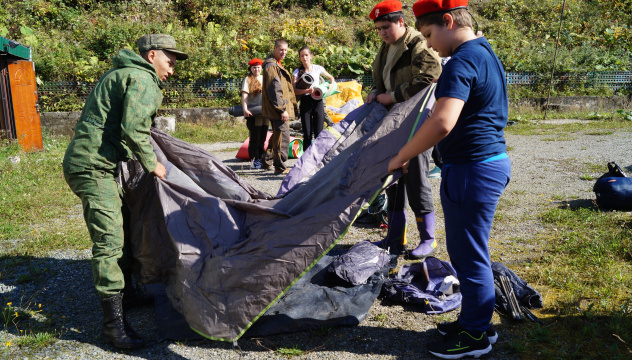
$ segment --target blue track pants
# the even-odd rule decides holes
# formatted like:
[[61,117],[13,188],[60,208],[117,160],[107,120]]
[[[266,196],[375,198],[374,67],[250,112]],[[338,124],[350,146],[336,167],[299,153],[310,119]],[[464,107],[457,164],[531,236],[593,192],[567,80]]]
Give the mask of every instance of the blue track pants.
[[440,194],[445,220],[447,250],[452,264],[457,272],[463,298],[459,322],[466,330],[485,331],[488,327],[494,311],[495,299],[494,283],[488,246],[489,236],[496,207],[499,199],[510,179],[511,164],[508,157],[497,160],[463,164],[446,164],[442,169],[442,178]]

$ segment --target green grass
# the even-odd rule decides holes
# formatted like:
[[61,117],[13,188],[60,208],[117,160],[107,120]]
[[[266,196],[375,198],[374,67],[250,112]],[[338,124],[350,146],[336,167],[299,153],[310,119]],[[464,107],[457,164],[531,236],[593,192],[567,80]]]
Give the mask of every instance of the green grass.
[[81,214],[80,201],[69,189],[63,177],[62,164],[64,152],[70,140],[65,137],[48,137],[44,139],[44,151],[26,153],[20,150],[18,146],[5,143],[0,148],[0,255],[42,255],[51,250],[60,249],[85,249],[91,245]]
[[220,121],[211,126],[201,124],[183,123],[178,123],[173,136],[187,142],[196,144],[203,143],[225,142],[232,141],[244,141],[248,136],[248,132],[245,123],[229,120],[223,120],[225,121]]
[[578,123],[564,124],[560,125],[543,123],[532,120],[521,121],[512,126],[506,128],[505,131],[510,134],[521,135],[545,135],[549,141],[565,141],[572,140],[575,134],[606,135],[616,131],[632,131],[632,122],[618,119],[604,120]]
[[297,347],[299,346],[295,346],[290,348],[286,348],[282,347],[277,349],[276,352],[281,355],[289,357],[299,356],[305,353],[305,351]]
[[15,344],[20,347],[27,347],[31,349],[37,349],[52,345],[59,339],[59,335],[57,333],[43,332],[41,333],[37,333],[21,336],[15,340]]
[[570,206],[566,203],[543,214],[540,219],[547,230],[536,234],[528,242],[539,244],[540,251],[530,255],[532,260],[520,275],[529,283],[536,286],[545,299],[545,308],[537,313],[546,325],[541,326],[533,323],[502,323],[511,334],[511,341],[499,343],[500,349],[516,354],[519,359],[620,359],[629,358],[632,335],[632,300],[629,295],[632,284],[632,214],[619,212],[602,212],[592,208]]
[[547,141],[566,141],[573,140],[574,134],[578,133],[592,135],[609,135],[619,130],[632,131],[632,122],[628,117],[628,110],[620,110],[598,114],[587,110],[583,110],[561,111],[557,110],[548,112],[546,118],[550,120],[553,119],[566,119],[591,120],[567,124],[552,124],[540,122],[544,117],[544,113],[539,109],[529,106],[512,106],[509,111],[509,120],[514,121],[514,125],[506,128],[505,131],[510,134],[521,135],[545,135]]

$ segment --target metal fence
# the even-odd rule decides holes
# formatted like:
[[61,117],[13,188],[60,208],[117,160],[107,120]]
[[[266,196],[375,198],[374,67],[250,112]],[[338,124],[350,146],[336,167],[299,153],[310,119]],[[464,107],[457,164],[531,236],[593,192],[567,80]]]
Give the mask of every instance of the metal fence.
[[[171,81],[165,82],[164,91],[164,104],[174,104],[193,99],[215,99],[224,97],[232,91],[239,91],[243,79],[208,79],[206,80],[184,81]],[[573,87],[608,88],[613,90],[632,89],[632,72],[622,72],[615,72],[561,73],[554,74],[552,83],[554,87]],[[96,83],[80,82],[45,82],[38,87],[39,94],[53,97],[73,94],[84,101]],[[551,79],[551,74],[519,73],[507,73],[506,77],[508,86],[526,86],[537,87],[548,86]],[[365,89],[373,87],[373,80],[369,74],[355,78],[341,78],[336,81],[346,81],[355,80],[361,83]]]

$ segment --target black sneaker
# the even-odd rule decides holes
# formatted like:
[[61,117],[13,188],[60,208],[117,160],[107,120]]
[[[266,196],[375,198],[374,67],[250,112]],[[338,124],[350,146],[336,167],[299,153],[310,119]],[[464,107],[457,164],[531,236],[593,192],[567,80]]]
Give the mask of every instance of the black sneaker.
[[[454,334],[463,329],[458,320],[451,322],[443,322],[437,325],[438,332],[442,335]],[[492,323],[490,323],[489,327],[486,331],[487,336],[490,344],[495,344],[498,339],[498,335],[494,328]]]
[[474,334],[466,330],[462,330],[455,334],[445,336],[441,341],[433,343],[428,346],[428,351],[433,355],[445,359],[459,359],[468,356],[478,358],[488,353],[492,350],[492,347],[485,332]]

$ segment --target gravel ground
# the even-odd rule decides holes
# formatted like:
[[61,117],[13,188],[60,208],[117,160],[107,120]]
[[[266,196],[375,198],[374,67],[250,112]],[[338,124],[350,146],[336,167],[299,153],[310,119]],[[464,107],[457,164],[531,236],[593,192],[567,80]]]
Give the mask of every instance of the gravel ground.
[[[238,350],[229,343],[210,341],[177,342],[159,341],[152,306],[129,312],[130,319],[137,331],[152,343],[144,349],[128,352],[119,352],[102,341],[100,334],[101,311],[92,283],[88,251],[56,251],[46,258],[31,258],[28,267],[21,261],[12,266],[13,277],[5,281],[0,277],[0,292],[2,300],[23,307],[36,308],[36,304],[42,304],[42,314],[30,324],[35,328],[38,321],[48,324],[48,329],[61,329],[62,340],[42,349],[20,348],[15,345],[16,338],[13,325],[0,332],[0,358],[17,359],[253,359],[285,358],[270,349],[297,348],[308,351],[299,357],[303,359],[383,359],[428,358],[424,345],[439,338],[433,326],[440,321],[453,319],[458,312],[435,316],[424,315],[411,308],[376,301],[365,321],[358,326],[272,336],[258,339],[239,339]],[[574,206],[592,206],[594,200],[593,181],[581,180],[582,175],[598,176],[591,164],[601,165],[605,173],[607,161],[615,161],[622,166],[629,166],[632,158],[632,132],[604,135],[567,134],[559,140],[552,136],[528,136],[506,135],[513,169],[511,182],[501,200],[497,214],[503,218],[494,225],[490,244],[493,260],[505,262],[519,272],[522,263],[536,252],[531,251],[539,245],[529,242],[534,233],[545,231],[537,216],[551,207],[569,203]],[[200,146],[221,158],[248,182],[263,191],[275,194],[282,178],[260,170],[250,170],[247,163],[233,158],[240,143],[220,143]],[[371,226],[353,226],[342,242],[352,244],[362,239],[378,240],[385,234]],[[441,243],[436,257],[447,259],[444,243],[444,231],[438,193],[440,180],[435,178],[432,182],[437,210],[437,236]],[[500,335],[499,343],[511,341],[507,333],[503,334],[504,320],[495,316],[496,327]],[[409,247],[416,246],[418,234],[412,219],[409,225]],[[21,274],[26,274],[29,269],[40,269],[40,276],[30,281],[19,281]],[[491,359],[512,358],[499,346],[491,355]],[[20,323],[20,329],[28,331],[27,324]],[[290,167],[296,161],[289,160]]]

